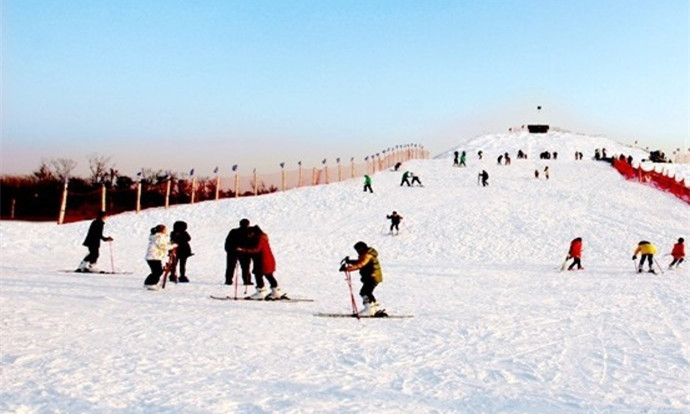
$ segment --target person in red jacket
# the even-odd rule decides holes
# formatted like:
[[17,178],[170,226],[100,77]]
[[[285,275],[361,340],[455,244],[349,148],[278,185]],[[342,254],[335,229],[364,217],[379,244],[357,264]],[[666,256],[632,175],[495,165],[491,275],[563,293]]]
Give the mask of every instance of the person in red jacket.
[[684,261],[685,252],[684,251],[684,240],[681,236],[678,241],[673,247],[671,254],[673,258],[673,260],[669,266],[669,269],[672,269],[674,265],[677,267]]
[[576,265],[578,270],[582,270],[581,261],[582,240],[579,236],[571,241],[569,252],[569,258],[572,258],[573,260],[572,264],[568,268],[568,270],[572,270]]
[[[269,243],[268,235],[261,230],[259,226],[252,226],[247,233],[249,239],[256,241],[256,247],[252,248],[237,248],[237,252],[248,253],[255,255],[253,272],[255,275],[256,287],[256,291],[253,295],[249,296],[250,299],[259,300],[269,299],[270,300],[278,300],[286,296],[281,290],[276,279],[273,275],[276,269],[276,262]],[[271,290],[270,295],[265,286],[264,277],[268,280]]]

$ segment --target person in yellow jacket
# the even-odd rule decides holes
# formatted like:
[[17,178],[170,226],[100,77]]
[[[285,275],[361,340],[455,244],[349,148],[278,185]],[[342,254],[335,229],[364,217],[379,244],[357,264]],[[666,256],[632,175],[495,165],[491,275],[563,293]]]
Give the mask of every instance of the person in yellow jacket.
[[367,246],[366,242],[359,241],[353,246],[358,254],[358,260],[350,260],[348,256],[345,260],[346,264],[341,265],[340,271],[344,271],[348,272],[358,270],[361,277],[362,287],[359,294],[362,297],[364,308],[360,313],[362,315],[376,315],[380,311],[375,297],[373,292],[377,285],[383,280],[381,267],[378,258],[378,253],[374,248]]
[[640,253],[641,255],[641,259],[638,266],[638,273],[642,272],[645,261],[648,261],[649,273],[656,273],[653,268],[654,254],[656,253],[656,249],[654,245],[647,241],[640,241],[635,251],[634,250],[633,260],[637,260],[637,254]]

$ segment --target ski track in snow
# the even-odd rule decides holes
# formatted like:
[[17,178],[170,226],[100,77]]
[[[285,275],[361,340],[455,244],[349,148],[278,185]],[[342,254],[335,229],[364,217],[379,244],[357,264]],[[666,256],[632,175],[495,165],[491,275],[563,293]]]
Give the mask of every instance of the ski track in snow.
[[[690,413],[690,300],[687,267],[655,275],[635,273],[630,258],[638,240],[647,239],[658,245],[657,260],[665,267],[671,259],[664,257],[679,236],[689,236],[690,207],[671,196],[626,180],[603,162],[571,160],[575,149],[591,155],[595,147],[642,156],[605,138],[558,133],[543,136],[498,134],[475,138],[457,148],[468,151],[468,168],[451,168],[452,151],[433,160],[407,162],[403,167],[420,175],[425,188],[399,187],[401,171],[374,174],[374,194],[363,193],[361,179],[269,195],[122,214],[107,220],[105,233],[116,238],[112,245],[115,268],[134,274],[90,275],[57,272],[74,267],[86,252],[81,246],[89,222],[64,225],[0,222],[0,374],[0,412],[7,413],[377,413]],[[276,277],[290,296],[315,298],[311,303],[263,303],[209,300],[208,295],[234,295],[234,287],[222,287],[225,259],[223,244],[228,231],[246,216],[268,232],[278,265]],[[349,312],[349,293],[338,263],[345,255],[356,256],[351,245],[362,239],[379,251],[385,279],[374,293],[391,314],[414,314],[414,319],[368,320],[316,318],[314,312]],[[195,254],[187,263],[191,284],[169,284],[164,291],[148,292],[140,287],[149,269],[143,259],[149,228],[160,222],[170,225],[176,220],[187,220]],[[584,272],[562,272],[558,270],[573,237],[584,238]],[[386,215],[395,209],[404,217],[399,236],[388,236]],[[111,269],[109,245],[103,244],[99,264],[102,269]],[[511,166],[496,166],[496,157],[507,150],[514,158]],[[490,187],[477,186],[477,174],[483,168],[490,173]],[[551,180],[534,179],[533,170],[551,168]],[[542,150],[559,151],[559,160],[538,160]],[[530,160],[515,160],[519,148],[528,151]],[[355,296],[360,287],[359,277],[353,274]],[[481,162],[474,156],[479,148],[487,155]]]

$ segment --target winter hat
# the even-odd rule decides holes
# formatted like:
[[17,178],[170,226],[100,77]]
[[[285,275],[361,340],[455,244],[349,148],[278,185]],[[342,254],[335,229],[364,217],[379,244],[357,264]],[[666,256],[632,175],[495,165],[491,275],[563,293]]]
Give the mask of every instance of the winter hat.
[[354,249],[358,252],[362,252],[367,250],[368,248],[367,244],[361,241],[359,241],[354,245]]

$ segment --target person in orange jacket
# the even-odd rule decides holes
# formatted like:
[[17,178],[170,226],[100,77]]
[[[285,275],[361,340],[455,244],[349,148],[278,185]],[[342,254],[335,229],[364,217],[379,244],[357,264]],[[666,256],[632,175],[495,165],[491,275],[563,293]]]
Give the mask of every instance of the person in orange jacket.
[[576,265],[578,270],[582,270],[583,268],[581,264],[582,238],[578,237],[571,241],[570,248],[568,253],[569,257],[573,259],[572,263],[568,268],[569,271],[572,270]]
[[673,260],[669,266],[669,269],[672,269],[674,265],[677,267],[684,261],[685,252],[684,251],[684,238],[679,238],[677,243],[673,246],[671,254],[673,258]]
[[635,251],[634,250],[633,260],[637,260],[637,254],[640,253],[641,255],[641,259],[638,266],[638,273],[642,273],[644,262],[647,260],[649,269],[648,272],[651,273],[656,273],[653,268],[654,255],[656,252],[656,247],[648,241],[640,241]]
[[[278,300],[287,296],[281,290],[276,279],[273,275],[276,269],[276,262],[269,243],[268,235],[261,230],[259,226],[254,226],[249,229],[247,234],[249,239],[256,241],[256,247],[252,248],[237,248],[238,252],[251,254],[255,255],[253,273],[255,274],[256,288],[256,292],[252,295],[248,299],[261,300]],[[264,277],[268,280],[271,290],[270,295],[265,286]]]

